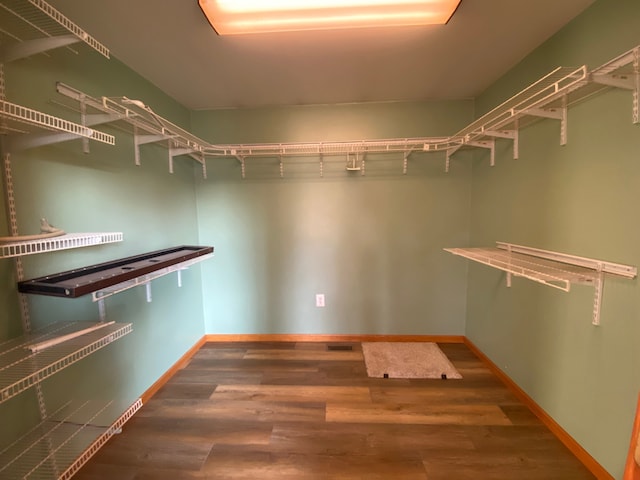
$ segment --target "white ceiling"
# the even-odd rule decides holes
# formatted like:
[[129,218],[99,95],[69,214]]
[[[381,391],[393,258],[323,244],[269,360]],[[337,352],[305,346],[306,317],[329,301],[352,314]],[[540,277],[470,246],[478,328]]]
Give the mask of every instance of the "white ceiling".
[[268,34],[220,37],[212,30],[195,0],[47,0],[51,4],[109,48],[113,55],[185,106],[191,109],[410,100],[471,98],[477,95],[592,3],[595,0],[463,0],[450,22],[443,26]]

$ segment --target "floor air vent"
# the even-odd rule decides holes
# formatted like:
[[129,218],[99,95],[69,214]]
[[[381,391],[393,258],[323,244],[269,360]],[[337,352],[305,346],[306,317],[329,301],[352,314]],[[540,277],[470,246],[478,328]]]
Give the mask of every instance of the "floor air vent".
[[327,348],[330,351],[351,351],[353,350],[353,346],[351,345],[328,345]]

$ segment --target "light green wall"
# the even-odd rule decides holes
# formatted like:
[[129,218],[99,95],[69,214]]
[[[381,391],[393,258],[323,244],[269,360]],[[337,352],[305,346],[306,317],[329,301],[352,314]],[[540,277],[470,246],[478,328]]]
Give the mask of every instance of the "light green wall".
[[[518,279],[509,290],[498,272],[449,256],[441,248],[458,245],[487,245],[504,240],[640,266],[638,222],[634,222],[637,195],[639,128],[630,124],[630,93],[613,91],[570,109],[568,146],[558,147],[558,125],[548,120],[521,131],[520,160],[512,161],[510,143],[498,141],[497,166],[490,169],[486,155],[456,154],[451,173],[445,175],[443,154],[413,154],[409,161],[409,174],[404,178],[400,155],[367,158],[366,177],[344,172],[344,159],[326,157],[324,177],[320,179],[317,159],[285,159],[285,179],[280,179],[277,158],[247,161],[247,178],[242,181],[236,160],[209,160],[209,180],[202,180],[188,159],[177,160],[175,175],[168,174],[165,149],[145,147],[140,168],[133,165],[132,137],[118,129],[104,128],[117,137],[117,147],[92,144],[92,154],[82,155],[78,141],[16,154],[13,162],[21,232],[34,232],[40,215],[70,231],[124,231],[124,243],[31,257],[26,260],[27,276],[35,276],[175,245],[194,243],[216,246],[216,258],[186,272],[180,290],[171,276],[153,283],[154,301],[148,305],[140,288],[107,299],[108,318],[134,323],[134,333],[49,379],[43,385],[49,402],[56,405],[69,395],[137,397],[204,333],[351,333],[466,334],[613,474],[620,478],[639,381],[638,281],[606,281],[601,327],[590,326],[592,291],[578,286],[569,295]],[[497,83],[476,101],[370,104],[189,112],[119,63],[85,51],[79,56],[62,51],[5,65],[9,100],[72,119],[74,114],[52,102],[58,80],[91,94],[140,98],[164,116],[213,142],[343,141],[378,138],[449,135],[469,123],[474,109],[485,111],[559,65],[599,64],[639,43],[640,4],[634,0],[600,0]],[[35,326],[58,320],[97,318],[97,307],[89,301],[30,297]],[[0,341],[15,336],[20,329],[12,261],[4,260],[0,262]],[[0,428],[0,447],[37,419],[33,390],[0,405],[0,418],[13,420]],[[325,293],[327,307],[314,308],[314,294]],[[0,216],[0,236],[9,233],[5,218]]]
[[[168,173],[167,149],[151,146],[142,147],[142,166],[135,167],[132,135],[111,125],[101,129],[116,136],[116,146],[91,143],[91,153],[83,154],[79,140],[14,153],[11,157],[19,230],[22,235],[39,231],[39,218],[45,216],[52,224],[70,232],[123,232],[125,242],[24,257],[26,279],[178,245],[198,244],[193,161],[182,158],[175,159],[175,174]],[[194,267],[183,273],[183,287],[178,289],[175,274],[152,282],[153,303],[146,303],[144,286],[105,299],[108,320],[134,324],[132,333],[50,378],[42,384],[47,406],[51,410],[71,398],[89,397],[133,401],[141,394],[204,334],[200,270]],[[55,82],[61,81],[95,96],[120,95],[141,99],[176,122],[188,126],[189,112],[118,62],[84,50],[78,56],[63,50],[5,64],[6,95],[9,101],[75,121],[79,118],[78,114],[57,104],[68,100],[55,92]],[[65,299],[29,295],[32,326],[36,328],[55,322],[71,320],[98,320],[98,307],[88,297]],[[38,419],[34,393],[31,389],[0,405],[0,445],[4,445]],[[0,260],[0,341],[14,337],[21,332],[13,260]],[[5,200],[2,194],[2,219],[0,237],[11,233],[4,214]]]
[[[593,288],[576,285],[569,294],[516,278],[511,288],[506,288],[504,274],[475,263],[469,270],[466,336],[477,345],[615,477],[621,479],[640,382],[640,356],[637,343],[640,336],[640,286],[637,280],[606,279],[600,327],[591,326]],[[611,91],[569,108],[568,145],[559,146],[559,123],[548,119],[520,131],[520,158],[513,161],[510,142],[498,141],[497,166],[489,168],[486,154],[478,153],[474,161],[471,217],[471,245],[492,245],[497,240],[640,266],[640,224],[636,210],[640,200],[639,126],[631,124],[632,98],[629,91]],[[596,67],[640,43],[640,3],[634,0],[600,0],[522,62],[477,101],[482,112],[557,66],[587,65]]]
[[[236,160],[209,161],[209,180],[197,182],[198,214],[201,241],[216,244],[216,263],[203,267],[204,308],[207,333],[420,334],[462,334],[464,330],[466,264],[452,264],[442,247],[468,242],[468,222],[470,175],[469,163],[460,158],[449,175],[444,172],[444,154],[415,154],[410,157],[407,176],[402,175],[402,154],[367,157],[366,176],[345,170],[346,158],[325,157],[324,176],[320,178],[318,158],[284,159],[285,179],[280,178],[277,158],[246,160],[246,179],[242,181],[240,165]],[[196,134],[212,142],[340,141],[399,137],[447,135],[471,121],[472,105],[471,101],[404,104],[396,103],[194,112],[193,123]],[[315,308],[316,293],[326,294],[326,308]]]

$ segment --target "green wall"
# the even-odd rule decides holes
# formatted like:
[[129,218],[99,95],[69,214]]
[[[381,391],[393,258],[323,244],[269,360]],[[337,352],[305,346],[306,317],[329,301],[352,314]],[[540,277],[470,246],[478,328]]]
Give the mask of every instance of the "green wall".
[[[285,158],[282,180],[277,158],[248,160],[244,180],[234,159],[208,159],[209,180],[203,180],[190,159],[177,159],[173,176],[167,172],[167,150],[151,146],[143,148],[142,167],[134,167],[132,135],[110,126],[102,129],[116,136],[116,147],[93,144],[89,155],[82,154],[79,140],[17,153],[12,156],[20,233],[36,232],[41,215],[68,231],[123,231],[124,243],[27,257],[25,263],[28,278],[180,244],[215,245],[217,257],[185,272],[181,290],[172,276],[153,282],[154,302],[147,305],[142,287],[107,299],[108,318],[133,324],[135,332],[44,382],[44,391],[51,409],[70,396],[136,398],[205,333],[466,334],[616,477],[621,476],[640,377],[639,361],[638,280],[606,280],[601,327],[591,326],[592,289],[578,286],[567,294],[519,279],[506,289],[503,276],[496,271],[458,259],[442,251],[445,246],[486,245],[502,240],[640,266],[639,227],[634,214],[638,199],[638,126],[631,124],[631,93],[614,90],[570,108],[568,145],[560,148],[557,122],[544,120],[521,131],[519,160],[512,160],[510,142],[498,141],[497,166],[490,168],[486,153],[457,153],[446,175],[443,154],[412,153],[407,175],[403,177],[401,155],[367,156],[366,175],[345,171],[345,159],[326,156],[322,178],[317,158]],[[55,81],[61,81],[95,96],[124,96],[141,99],[159,113],[209,141],[225,143],[347,141],[365,139],[450,135],[469,123],[474,111],[485,112],[559,65],[598,65],[640,43],[640,4],[635,0],[597,0],[594,5],[518,65],[475,101],[364,104],[189,112],[118,62],[84,50],[79,57],[64,50],[4,65],[8,100],[73,120],[76,114],[56,103]],[[29,297],[34,327],[62,320],[97,319],[97,307],[87,299],[76,300]],[[0,260],[0,341],[20,334],[20,324],[12,261]],[[34,394],[31,390],[0,405],[0,419],[13,419],[0,429],[0,447],[38,420]],[[326,294],[325,308],[314,307],[315,293]],[[0,215],[0,236],[10,232],[5,218]]]
[[[141,166],[135,167],[132,135],[121,128],[105,126],[101,130],[116,136],[116,146],[91,143],[91,153],[84,154],[79,140],[11,153],[11,159],[19,230],[21,234],[38,233],[40,216],[68,232],[124,232],[124,242],[24,257],[25,276],[30,278],[173,246],[198,243],[193,161],[181,158],[175,160],[175,174],[169,174],[167,150],[156,146],[142,147]],[[196,266],[183,273],[183,287],[178,289],[175,274],[152,282],[153,302],[147,304],[144,286],[105,299],[107,320],[134,324],[132,333],[44,381],[43,388],[48,410],[52,411],[71,398],[94,398],[123,400],[132,403],[204,334],[200,269]],[[125,96],[142,99],[160,113],[188,126],[189,112],[118,62],[81,48],[80,55],[61,50],[5,64],[6,97],[9,101],[78,122],[79,114],[59,104],[69,100],[55,92],[55,82],[61,81],[95,96]],[[66,299],[29,295],[32,327],[38,328],[54,322],[73,320],[98,321],[98,307],[89,297]],[[29,390],[0,405],[0,447],[38,420],[34,389]],[[0,342],[21,334],[21,327],[13,260],[0,260]],[[4,212],[6,205],[2,194],[0,236],[9,235],[10,231]]]
[[[505,275],[474,263],[469,270],[466,335],[501,368],[616,478],[621,478],[629,441],[634,411],[640,384],[640,356],[637,344],[640,337],[640,286],[637,280],[606,279],[600,327],[591,326],[593,287],[575,286],[569,294],[517,278],[510,289],[505,286]],[[520,159],[513,160],[510,142],[498,141],[496,167],[489,167],[486,154],[479,152],[474,160],[471,218],[471,245],[484,246],[503,241],[640,266],[640,223],[636,212],[640,199],[639,126],[631,124],[632,93],[620,90],[599,95],[569,109],[567,146],[559,146],[559,122],[544,120],[520,131]],[[587,65],[593,69],[640,43],[640,3],[636,1],[600,0],[528,57],[477,101],[482,112],[557,66]]]
[[[451,262],[442,247],[468,242],[468,216],[470,197],[470,165],[460,157],[450,174],[444,172],[444,154],[414,153],[409,159],[407,176],[402,176],[402,153],[382,156],[370,155],[366,158],[365,175],[346,171],[346,157],[325,156],[322,177],[318,157],[284,159],[284,178],[280,178],[279,161],[275,158],[253,159],[246,161],[246,177],[243,181],[238,160],[208,161],[209,179],[197,183],[198,217],[201,241],[216,245],[217,262],[203,267],[204,309],[207,333],[406,334],[463,334],[466,293],[466,265]],[[212,142],[342,141],[401,137],[446,135],[470,122],[472,111],[472,101],[294,107],[251,110],[225,110],[193,113],[194,133]],[[315,294],[325,294],[326,307],[315,307]]]

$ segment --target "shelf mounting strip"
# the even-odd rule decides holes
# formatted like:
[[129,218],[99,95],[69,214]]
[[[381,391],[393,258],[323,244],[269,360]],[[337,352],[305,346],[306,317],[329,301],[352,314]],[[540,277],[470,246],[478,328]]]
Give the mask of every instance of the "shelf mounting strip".
[[579,284],[590,285],[594,287],[593,313],[592,320],[593,325],[599,325],[605,274],[631,279],[637,277],[637,271],[636,267],[530,247],[501,242],[497,242],[497,248],[444,248],[448,252],[498,269],[507,273],[507,286],[511,287],[511,275],[522,277],[566,292],[570,291],[571,284]]

